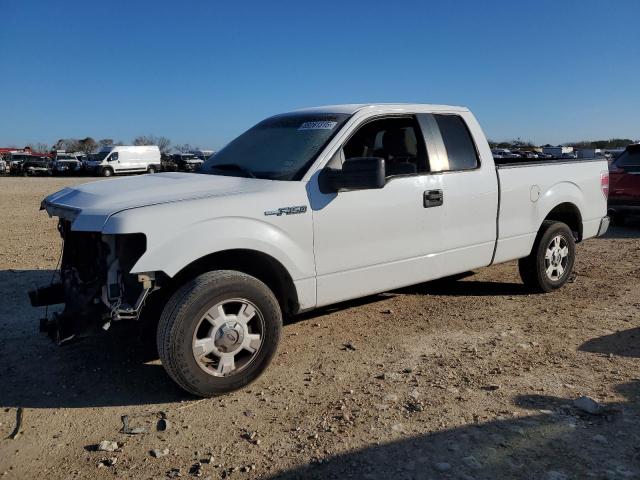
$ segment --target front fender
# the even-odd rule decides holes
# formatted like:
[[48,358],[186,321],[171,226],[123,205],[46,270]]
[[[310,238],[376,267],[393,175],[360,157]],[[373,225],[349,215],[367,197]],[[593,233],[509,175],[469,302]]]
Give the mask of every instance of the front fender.
[[313,262],[308,258],[310,253],[304,251],[299,244],[289,237],[287,233],[273,225],[253,219],[233,217],[224,217],[203,222],[162,240],[147,239],[147,250],[134,266],[131,273],[150,271],[162,271],[172,277],[186,266],[198,259],[215,252],[233,249],[246,249],[258,251],[269,255],[277,260],[287,269],[293,280],[307,278],[314,275]]
[[104,234],[143,233],[146,237],[146,250],[133,267],[131,273],[161,271],[171,277],[191,263],[207,255],[221,251],[233,249],[246,249],[258,251],[269,255],[281,263],[287,270],[294,281],[314,277],[312,218],[310,214],[286,216],[272,216],[261,219],[239,216],[218,216],[202,219],[194,219],[184,210],[173,211],[171,207],[165,205],[164,208],[149,207],[141,210],[134,209],[121,212],[109,217],[103,229]]

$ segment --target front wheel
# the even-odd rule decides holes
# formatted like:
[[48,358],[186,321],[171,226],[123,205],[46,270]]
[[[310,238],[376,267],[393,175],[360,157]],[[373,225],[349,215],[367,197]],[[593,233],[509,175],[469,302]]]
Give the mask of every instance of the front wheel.
[[107,167],[102,169],[101,174],[104,177],[110,177],[113,175],[113,171],[111,168]]
[[156,173],[156,167],[152,166],[149,166],[147,172],[150,174],[152,174]]
[[158,326],[157,339],[158,352],[163,365],[170,377],[183,389],[197,396],[208,397],[227,393],[244,387],[259,377],[269,364],[276,352],[282,330],[282,316],[279,304],[271,290],[258,279],[237,271],[221,270],[203,274],[188,282],[173,295],[163,310]]
[[545,221],[540,228],[530,255],[519,260],[519,272],[522,280],[527,287],[536,292],[548,292],[561,287],[567,282],[573,269],[575,258],[575,241],[572,232],[566,224],[555,221]]

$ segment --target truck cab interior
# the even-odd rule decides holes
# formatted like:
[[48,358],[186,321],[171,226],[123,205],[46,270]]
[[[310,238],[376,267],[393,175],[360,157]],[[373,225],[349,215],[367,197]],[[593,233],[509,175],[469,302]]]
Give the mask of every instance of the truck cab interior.
[[412,117],[396,117],[394,118],[385,118],[371,121],[359,128],[328,165],[333,168],[339,168],[344,161],[351,158],[366,157],[376,157],[385,159],[386,177],[424,173],[429,170],[427,152],[417,121]]

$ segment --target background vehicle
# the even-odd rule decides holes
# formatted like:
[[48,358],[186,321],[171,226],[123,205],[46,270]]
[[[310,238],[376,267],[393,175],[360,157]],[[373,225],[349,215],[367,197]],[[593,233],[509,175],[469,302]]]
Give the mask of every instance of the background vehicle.
[[161,157],[161,171],[164,172],[174,172],[178,170],[178,169],[177,165],[173,159],[173,156],[168,154],[162,154]]
[[76,156],[72,154],[62,153],[57,153],[52,163],[52,175],[73,175],[81,173],[83,169],[83,164]]
[[49,160],[47,157],[39,156],[35,156],[27,154],[12,154],[10,164],[10,174],[15,175],[32,176],[51,175],[51,165]]
[[152,145],[148,146],[112,146],[103,148],[89,160],[84,163],[85,170],[107,177],[117,174],[126,173],[152,173],[159,172],[161,168],[160,152],[158,146]]
[[170,173],[73,186],[48,196],[42,205],[50,215],[59,217],[64,246],[59,283],[29,293],[34,307],[68,301],[62,314],[43,321],[42,328],[60,343],[120,320],[158,321],[157,346],[166,372],[184,389],[201,397],[220,394],[246,386],[263,372],[277,351],[283,316],[516,259],[523,282],[533,292],[549,292],[567,283],[575,261],[575,243],[604,233],[608,226],[607,207],[608,169],[605,160],[549,161],[519,159],[494,162],[491,150],[474,116],[464,107],[395,104],[333,106],[302,110],[266,119],[235,139],[203,165],[199,174]]
[[203,159],[200,158],[191,153],[180,153],[172,155],[172,160],[176,165],[178,171],[192,172],[196,171],[201,167],[204,162]]
[[192,150],[187,153],[190,153],[204,161],[205,161],[211,156],[215,154],[216,153],[212,150]]
[[7,162],[2,158],[0,156],[0,174],[4,174],[8,172]]
[[492,152],[493,157],[498,159],[511,158],[520,158],[519,154],[508,149],[493,149]]
[[618,223],[623,223],[626,215],[631,214],[635,214],[640,215],[640,144],[634,144],[627,147],[625,151],[614,160],[610,165],[610,185],[609,208],[614,220]]

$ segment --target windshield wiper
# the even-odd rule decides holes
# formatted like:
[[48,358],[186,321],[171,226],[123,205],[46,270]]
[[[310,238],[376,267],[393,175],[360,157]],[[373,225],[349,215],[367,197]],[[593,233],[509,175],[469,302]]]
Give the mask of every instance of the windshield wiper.
[[235,170],[243,173],[247,176],[251,178],[257,178],[255,174],[250,170],[240,165],[232,163],[228,163],[224,164],[211,165],[211,170]]

